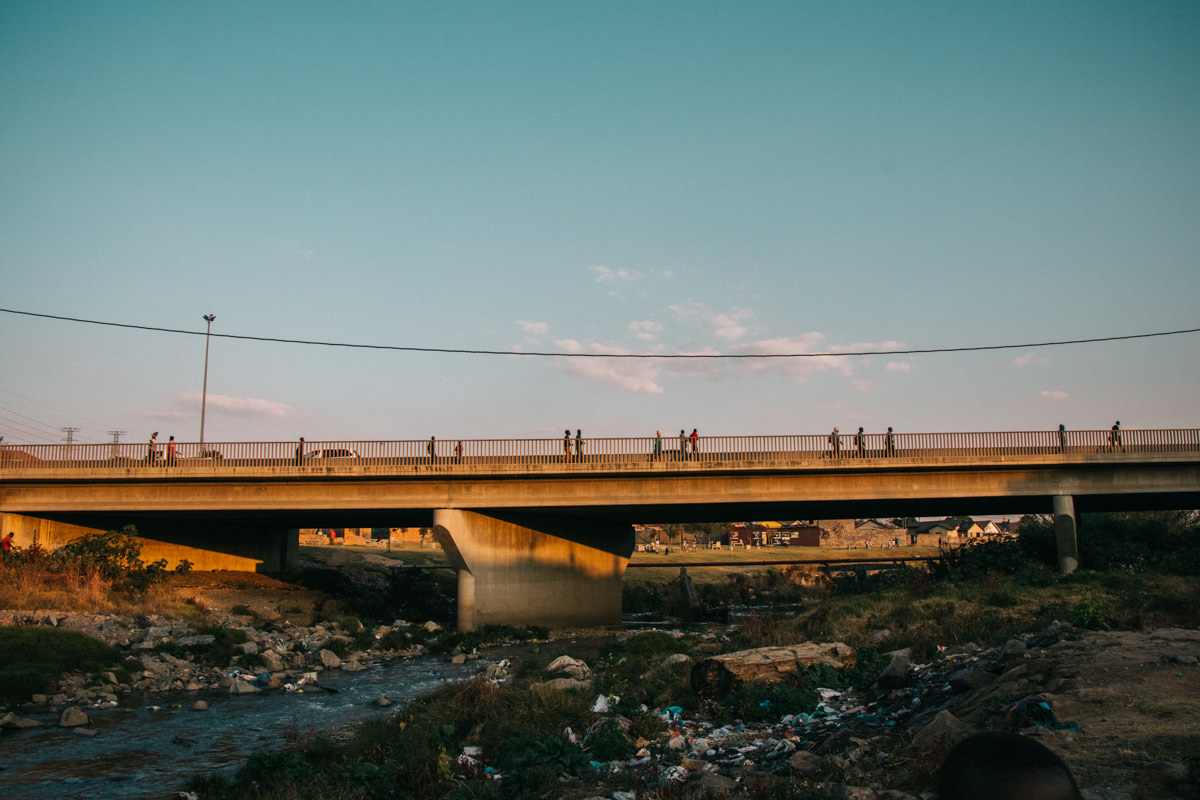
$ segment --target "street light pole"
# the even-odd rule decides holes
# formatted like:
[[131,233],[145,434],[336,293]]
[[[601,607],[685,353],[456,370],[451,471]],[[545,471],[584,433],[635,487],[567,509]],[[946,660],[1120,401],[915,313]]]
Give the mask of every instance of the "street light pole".
[[202,410],[200,432],[200,456],[203,457],[203,450],[205,421],[207,382],[208,361],[210,336],[211,332],[211,324],[215,319],[215,315],[211,314],[207,314],[202,317],[206,322],[206,339],[204,373],[202,395]]

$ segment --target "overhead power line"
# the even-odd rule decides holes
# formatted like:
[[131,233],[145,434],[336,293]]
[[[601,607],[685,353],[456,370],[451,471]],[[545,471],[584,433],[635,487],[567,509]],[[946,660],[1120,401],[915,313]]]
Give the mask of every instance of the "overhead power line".
[[25,316],[146,331],[237,340],[314,346],[444,354],[577,358],[639,359],[783,359],[931,354],[1023,349],[1120,341],[1198,333],[1200,328],[1066,340],[1010,344],[908,349],[867,350],[841,352],[789,353],[751,353],[741,354],[719,353],[691,354],[601,353],[580,353],[446,348],[335,342],[216,333],[111,322],[0,308],[0,312]]

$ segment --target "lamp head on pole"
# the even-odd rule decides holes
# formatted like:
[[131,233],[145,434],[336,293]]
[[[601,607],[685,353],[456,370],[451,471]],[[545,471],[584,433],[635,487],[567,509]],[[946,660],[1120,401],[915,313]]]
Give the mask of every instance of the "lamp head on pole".
[[210,323],[215,320],[215,315],[211,314],[208,314],[203,316],[203,318],[206,322]]

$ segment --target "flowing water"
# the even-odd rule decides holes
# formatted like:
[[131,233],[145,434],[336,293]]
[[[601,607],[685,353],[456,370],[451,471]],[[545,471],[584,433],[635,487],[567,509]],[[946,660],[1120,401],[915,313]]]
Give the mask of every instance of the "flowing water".
[[[177,793],[188,777],[220,771],[235,772],[253,752],[280,747],[296,736],[395,713],[403,701],[473,674],[485,665],[479,660],[460,667],[433,657],[372,667],[362,672],[320,673],[320,684],[337,692],[266,693],[236,696],[217,693],[195,693],[181,696],[145,695],[145,703],[170,703],[182,706],[137,705],[135,698],[123,697],[119,707],[105,710],[87,709],[96,736],[87,736],[57,726],[58,712],[21,710],[20,715],[43,722],[40,727],[0,732],[0,798],[28,800],[159,800],[178,797]],[[381,709],[371,702],[384,694],[397,705]],[[209,703],[209,711],[189,710],[197,698]]]

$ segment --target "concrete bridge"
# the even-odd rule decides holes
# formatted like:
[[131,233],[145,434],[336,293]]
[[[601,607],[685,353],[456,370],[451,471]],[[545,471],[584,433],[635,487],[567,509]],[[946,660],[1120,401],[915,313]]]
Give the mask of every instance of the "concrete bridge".
[[762,436],[665,438],[328,442],[268,442],[90,445],[0,446],[0,526],[17,533],[17,544],[55,546],[83,532],[135,525],[146,540],[144,558],[188,559],[199,569],[282,570],[295,561],[299,527],[431,526],[458,572],[458,620],[464,630],[486,623],[565,625],[619,621],[621,580],[634,546],[632,523],[994,514],[1054,513],[1058,535],[1060,568],[1067,572],[1079,565],[1075,512],[1200,507],[1200,429],[1105,431]]

